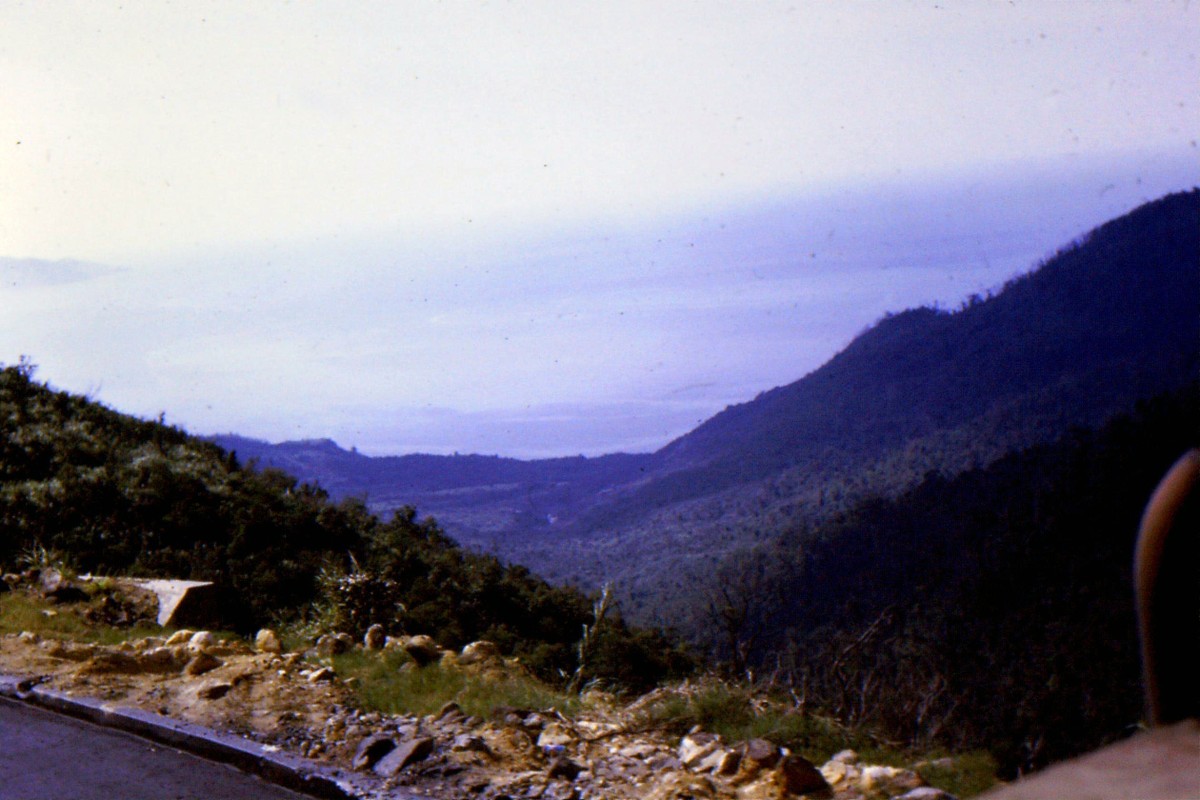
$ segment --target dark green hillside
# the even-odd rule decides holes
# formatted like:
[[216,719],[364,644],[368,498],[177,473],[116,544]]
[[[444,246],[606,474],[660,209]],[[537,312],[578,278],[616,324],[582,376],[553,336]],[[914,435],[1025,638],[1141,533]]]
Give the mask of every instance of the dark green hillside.
[[653,455],[525,462],[476,456],[368,458],[319,443],[270,446],[261,452],[263,464],[281,464],[330,488],[335,497],[362,496],[378,511],[413,501],[438,517],[453,538],[472,547],[488,549],[553,579],[573,579],[590,586],[613,578],[625,596],[627,611],[640,617],[690,626],[696,616],[695,587],[703,584],[722,555],[802,523],[815,524],[871,495],[893,496],[917,484],[930,469],[949,475],[988,463],[1013,450],[1055,440],[1073,426],[1095,427],[1147,397],[1184,386],[1200,372],[1200,190],[1155,200],[1077,239],[1029,274],[1012,281],[992,297],[971,299],[955,312],[925,308],[887,316],[814,373],[722,412]]
[[1130,733],[1142,710],[1131,574],[1133,546],[1141,513],[1155,485],[1179,455],[1200,443],[1200,385],[1141,404],[1134,415],[1120,417],[1097,432],[1076,429],[1055,444],[1036,446],[950,479],[933,474],[895,500],[869,499],[822,525],[792,529],[771,544],[726,563],[721,572],[727,605],[742,623],[733,634],[749,663],[780,671],[806,692],[809,702],[880,729],[889,737],[992,749],[1009,770],[1033,767],[1073,755]]
[[1073,426],[1098,426],[1115,414],[1131,411],[1137,401],[1189,384],[1200,372],[1200,190],[1153,201],[1073,242],[1035,271],[1013,281],[993,297],[969,301],[955,313],[923,308],[888,316],[813,374],[721,413],[656,454],[657,464],[638,482],[615,487],[573,525],[579,536],[554,538],[519,534],[503,542],[503,553],[551,577],[573,577],[586,583],[616,577],[631,613],[698,631],[703,624],[703,606],[694,596],[723,555],[797,525],[815,524],[869,496],[894,496],[917,483],[931,470],[948,475],[989,463],[1013,450],[1056,439]]
[[[246,627],[310,612],[313,602],[336,602],[339,620],[355,634],[376,621],[394,633],[429,633],[449,647],[487,637],[551,676],[574,669],[575,644],[592,611],[590,599],[573,590],[550,587],[523,568],[502,566],[495,558],[464,553],[431,520],[419,521],[410,507],[383,523],[355,499],[333,504],[323,490],[299,482],[279,470],[245,470],[222,448],[165,425],[123,415],[81,397],[56,391],[34,381],[30,363],[0,369],[0,569],[12,570],[36,548],[50,549],[78,571],[214,580],[238,593]],[[674,655],[658,634],[626,628],[619,619],[609,619],[591,674],[637,687],[662,677]],[[332,579],[349,573],[350,581]]]
[[723,412],[660,451],[655,478],[624,500],[636,507],[657,505],[715,491],[816,462],[829,447],[842,459],[862,463],[918,437],[964,424],[1023,397],[1035,400],[1022,406],[1023,424],[1033,426],[1043,416],[1071,424],[1097,424],[1134,400],[1180,386],[1200,369],[1200,190],[1163,198],[1099,228],[1063,250],[1033,272],[1009,283],[995,297],[975,298],[955,313],[923,308],[889,316],[808,377]]

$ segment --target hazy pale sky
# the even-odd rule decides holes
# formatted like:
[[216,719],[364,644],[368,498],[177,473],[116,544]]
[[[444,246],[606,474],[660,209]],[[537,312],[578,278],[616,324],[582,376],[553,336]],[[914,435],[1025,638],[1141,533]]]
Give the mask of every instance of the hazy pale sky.
[[1200,5],[1181,2],[405,3],[0,3],[0,361],[30,354],[48,381],[144,416],[159,413],[197,432],[233,431],[274,439],[327,435],[374,452],[473,450],[528,455],[654,448],[727,404],[802,376],[885,311],[923,302],[951,303],[1012,276],[1067,238],[1160,193],[1198,183]]

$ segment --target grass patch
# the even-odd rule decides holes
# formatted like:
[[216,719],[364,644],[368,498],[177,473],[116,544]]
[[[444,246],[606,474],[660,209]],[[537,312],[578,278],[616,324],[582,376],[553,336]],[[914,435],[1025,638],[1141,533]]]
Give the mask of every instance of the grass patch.
[[839,750],[850,748],[864,750],[872,746],[870,740],[829,719],[802,713],[782,703],[775,703],[743,687],[715,679],[708,679],[666,694],[643,708],[635,715],[634,726],[660,728],[681,735],[696,725],[706,731],[719,734],[730,743],[755,738],[764,738],[786,747],[819,764]]
[[846,727],[831,719],[799,712],[787,702],[773,700],[744,686],[710,678],[665,693],[636,712],[633,723],[635,727],[660,728],[681,736],[696,725],[705,731],[720,734],[726,742],[733,743],[753,738],[764,738],[786,747],[819,765],[836,752],[846,749],[855,749],[863,763],[888,765],[905,768],[919,762],[932,762],[948,756],[948,764],[921,766],[920,773],[929,784],[964,799],[975,796],[996,785],[997,761],[985,750],[952,755],[944,752],[922,753],[906,748],[882,745],[867,733]]
[[130,627],[120,627],[90,622],[84,619],[80,613],[88,604],[56,605],[22,591],[11,591],[0,595],[0,633],[6,634],[30,631],[42,637],[110,645],[151,636],[168,636],[174,631],[154,624],[141,624]]
[[362,709],[398,714],[404,713],[423,715],[433,713],[452,700],[467,714],[486,717],[496,708],[505,706],[536,709],[555,708],[565,713],[573,713],[579,703],[574,698],[553,690],[531,677],[518,674],[508,674],[503,677],[489,677],[460,669],[434,664],[419,668],[407,655],[400,653],[352,652],[332,658],[338,676],[356,679],[355,692]]
[[921,767],[919,771],[923,778],[930,784],[964,800],[981,794],[999,783],[997,778],[998,764],[995,758],[987,751],[972,751],[950,756],[950,764],[946,766],[929,765]]

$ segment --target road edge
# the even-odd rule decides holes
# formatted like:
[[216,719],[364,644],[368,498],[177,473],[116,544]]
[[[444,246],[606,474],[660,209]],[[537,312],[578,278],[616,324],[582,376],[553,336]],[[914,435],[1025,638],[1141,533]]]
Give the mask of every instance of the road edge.
[[266,745],[183,721],[101,701],[95,698],[73,695],[39,686],[37,678],[26,678],[0,673],[0,696],[107,727],[123,731],[157,743],[164,744],[215,762],[224,763],[288,789],[326,800],[359,800],[370,787],[359,786],[343,770],[320,767]]

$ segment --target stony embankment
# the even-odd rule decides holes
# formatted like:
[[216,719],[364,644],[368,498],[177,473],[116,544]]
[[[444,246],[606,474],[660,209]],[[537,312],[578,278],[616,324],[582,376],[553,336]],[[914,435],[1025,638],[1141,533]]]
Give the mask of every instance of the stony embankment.
[[344,634],[327,634],[303,652],[287,652],[275,632],[262,630],[253,643],[204,631],[180,630],[168,637],[147,636],[109,646],[43,637],[28,631],[0,636],[0,672],[22,676],[60,692],[90,697],[235,734],[342,772],[365,798],[427,798],[469,800],[785,800],[803,797],[842,800],[953,800],[946,792],[925,785],[920,764],[909,770],[862,763],[852,750],[838,753],[817,765],[764,739],[728,743],[715,734],[696,729],[681,737],[644,723],[646,706],[695,690],[688,684],[661,689],[629,705],[597,692],[583,696],[580,710],[567,716],[552,708],[497,708],[486,718],[466,714],[453,701],[429,715],[387,714],[359,709],[354,680],[336,674],[333,656],[353,650],[409,671],[429,669],[463,673],[477,683],[524,676],[520,663],[502,657],[494,645],[478,641],[457,652],[442,650],[427,636],[388,638],[377,626],[359,643]]
[[[351,688],[320,657],[346,646],[344,639],[326,637],[315,654],[284,653],[274,633],[261,632],[254,647],[236,640],[220,640],[208,632],[181,631],[166,639],[150,637],[108,646],[43,639],[29,632],[0,638],[0,669],[32,676],[61,691],[86,694],[241,735],[346,770],[373,776],[362,791],[375,797],[419,795],[449,800],[453,798],[579,800],[610,798],[760,800],[799,797],[876,800],[946,800],[951,796],[925,785],[918,771],[863,764],[852,751],[840,752],[819,767],[763,739],[728,744],[714,734],[696,730],[680,739],[661,732],[632,729],[630,706],[616,707],[595,699],[572,718],[551,709],[498,709],[490,720],[466,715],[453,702],[431,716],[391,715],[355,710]],[[385,642],[415,655],[411,668],[436,658],[441,668],[497,673],[514,668],[484,642],[469,646],[461,653],[440,652],[425,636]]]

